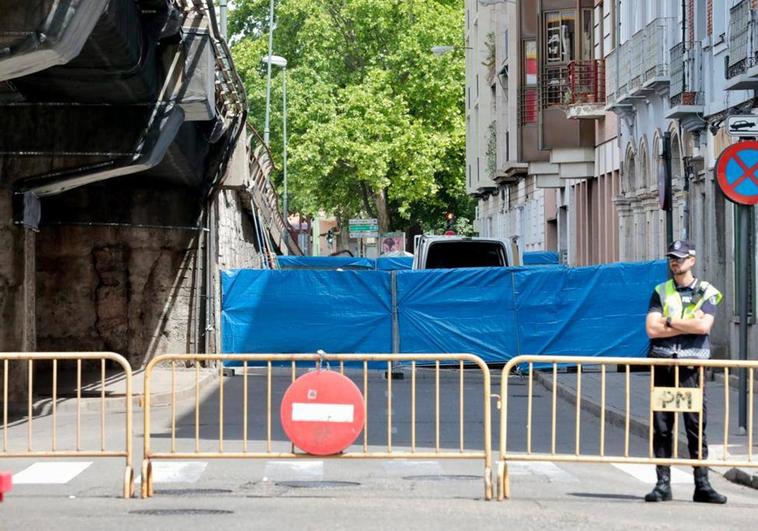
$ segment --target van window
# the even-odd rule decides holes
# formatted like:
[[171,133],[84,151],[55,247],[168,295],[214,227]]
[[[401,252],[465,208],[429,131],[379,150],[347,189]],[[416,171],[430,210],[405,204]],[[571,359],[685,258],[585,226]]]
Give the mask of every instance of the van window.
[[472,241],[445,241],[441,242],[432,242],[429,247],[426,262],[426,269],[478,267],[502,267],[508,265],[503,251],[502,243],[494,242]]

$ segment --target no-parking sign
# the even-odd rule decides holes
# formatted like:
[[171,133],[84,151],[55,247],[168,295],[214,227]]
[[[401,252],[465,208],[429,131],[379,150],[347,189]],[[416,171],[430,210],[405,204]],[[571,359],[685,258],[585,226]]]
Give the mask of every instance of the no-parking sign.
[[727,198],[733,202],[745,205],[753,205],[758,204],[758,141],[751,140],[736,143],[726,148],[719,157],[716,164],[716,176],[720,187]]

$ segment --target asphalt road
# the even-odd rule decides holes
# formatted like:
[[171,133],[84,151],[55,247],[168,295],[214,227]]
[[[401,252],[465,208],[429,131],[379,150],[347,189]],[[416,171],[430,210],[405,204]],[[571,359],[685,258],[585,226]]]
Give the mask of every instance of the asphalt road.
[[[197,460],[156,464],[155,497],[145,500],[120,498],[124,461],[117,459],[5,459],[0,468],[24,475],[32,482],[17,485],[0,506],[0,529],[46,530],[52,526],[67,529],[200,529],[211,526],[223,529],[279,528],[286,529],[492,528],[513,527],[524,529],[630,529],[655,527],[659,529],[710,529],[753,528],[758,517],[757,492],[712,475],[712,484],[730,498],[726,507],[693,504],[691,474],[684,466],[674,473],[674,502],[648,505],[641,498],[651,488],[652,467],[537,462],[511,464],[511,500],[484,502],[482,460],[430,459],[363,460],[325,459]],[[457,372],[442,371],[440,397],[440,452],[458,452],[460,431]],[[434,448],[436,438],[434,373],[428,370],[417,378],[417,447]],[[242,376],[224,379],[224,449],[231,452],[242,448]],[[472,371],[466,371],[464,446],[468,449],[481,448],[483,437],[481,380]],[[386,382],[379,371],[369,381],[369,446],[377,452],[386,449]],[[249,450],[265,448],[265,374],[249,376]],[[406,450],[410,442],[410,379],[393,381],[393,451]],[[526,381],[514,377],[510,386],[509,449],[525,449]],[[533,413],[533,450],[547,450],[551,441],[551,394],[535,383]],[[200,414],[200,445],[203,450],[218,448],[219,386],[204,392]],[[194,399],[181,401],[176,408],[176,448],[190,451],[195,445]],[[575,407],[558,401],[558,451],[571,452],[575,449]],[[171,407],[154,408],[153,450],[171,448]],[[274,416],[272,422],[272,445],[275,450],[290,450],[278,423],[278,398],[290,379],[286,370],[273,378]],[[582,414],[581,451],[597,452],[600,428],[596,418]],[[100,445],[100,416],[94,411],[83,414],[82,446]],[[74,440],[75,417],[70,412],[59,416],[56,436],[60,448]],[[107,448],[122,444],[121,413],[108,417]],[[624,451],[624,432],[607,426],[606,452]],[[29,468],[52,462],[65,462],[70,478],[58,485],[45,482],[66,479],[66,470],[37,469],[44,477],[35,479]],[[50,417],[34,422],[35,447],[50,438]],[[18,422],[8,433],[11,446],[26,445],[27,425]],[[142,414],[135,410],[137,474],[141,457]],[[630,452],[644,454],[648,442],[631,436]],[[498,422],[493,400],[493,450],[497,450]],[[350,452],[362,450],[362,438]],[[353,375],[362,388],[362,376]]]

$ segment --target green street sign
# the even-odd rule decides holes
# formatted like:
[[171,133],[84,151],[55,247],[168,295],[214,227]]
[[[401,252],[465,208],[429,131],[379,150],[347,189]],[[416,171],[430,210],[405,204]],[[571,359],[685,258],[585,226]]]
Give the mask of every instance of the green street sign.
[[349,237],[354,239],[371,238],[377,238],[379,235],[379,225],[377,219],[349,219]]

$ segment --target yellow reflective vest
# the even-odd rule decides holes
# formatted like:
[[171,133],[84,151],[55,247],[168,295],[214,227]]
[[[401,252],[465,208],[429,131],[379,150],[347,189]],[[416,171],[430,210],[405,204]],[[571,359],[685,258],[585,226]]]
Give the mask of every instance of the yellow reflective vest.
[[674,280],[672,279],[660,284],[655,288],[660,298],[663,309],[663,316],[676,318],[691,319],[707,300],[715,297],[715,304],[719,304],[723,296],[717,289],[707,282],[698,280],[694,288],[693,300],[685,306],[677,289]]

